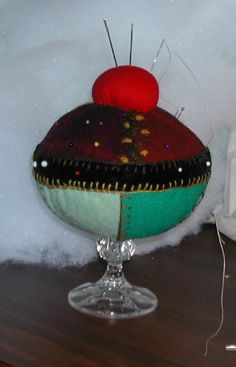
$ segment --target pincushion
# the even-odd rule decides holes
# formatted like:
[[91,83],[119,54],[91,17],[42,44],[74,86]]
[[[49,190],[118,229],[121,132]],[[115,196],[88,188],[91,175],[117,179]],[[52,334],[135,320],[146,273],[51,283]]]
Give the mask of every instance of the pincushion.
[[106,71],[98,77],[93,86],[92,92],[95,103],[99,105],[107,105],[119,107],[123,109],[145,112],[149,111],[156,107],[159,96],[159,86],[154,76],[146,70],[139,67],[128,65],[113,68]]
[[191,131],[172,115],[156,106],[159,93],[158,84],[152,74],[141,68],[130,66],[123,66],[107,70],[96,80],[93,87],[94,102],[81,106],[70,112],[57,121],[42,142],[37,147],[34,154],[34,172],[39,190],[49,207],[61,218],[71,224],[88,231],[120,240],[156,235],[178,224],[188,216],[203,196],[211,172],[211,160],[209,151]]

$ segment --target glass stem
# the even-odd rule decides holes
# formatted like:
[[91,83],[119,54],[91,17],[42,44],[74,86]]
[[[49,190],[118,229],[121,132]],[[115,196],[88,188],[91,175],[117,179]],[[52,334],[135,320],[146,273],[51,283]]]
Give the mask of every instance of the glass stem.
[[101,280],[102,282],[103,283],[112,285],[113,287],[118,286],[118,287],[123,285],[125,281],[124,275],[123,272],[123,266],[122,262],[114,263],[108,262],[106,271]]
[[107,276],[108,276],[112,278],[119,278],[123,276],[123,264],[121,263],[108,263],[107,266],[106,272]]

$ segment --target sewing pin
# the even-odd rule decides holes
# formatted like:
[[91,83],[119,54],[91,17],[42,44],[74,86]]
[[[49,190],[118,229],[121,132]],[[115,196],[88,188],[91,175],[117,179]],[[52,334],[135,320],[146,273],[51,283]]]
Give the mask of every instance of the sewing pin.
[[131,65],[132,61],[132,56],[133,40],[133,24],[135,23],[131,22],[131,26],[130,39],[130,50],[129,61],[129,65]]
[[103,20],[106,30],[110,45],[113,57],[116,67],[118,67],[118,66],[114,50],[110,34],[107,23],[106,19],[103,19]]

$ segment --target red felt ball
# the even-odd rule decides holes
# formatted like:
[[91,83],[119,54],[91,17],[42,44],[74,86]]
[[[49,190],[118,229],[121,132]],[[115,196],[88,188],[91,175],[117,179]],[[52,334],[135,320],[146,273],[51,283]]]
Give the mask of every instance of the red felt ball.
[[106,71],[99,76],[94,83],[92,91],[94,102],[99,105],[107,105],[121,108],[127,110],[133,110],[143,112],[148,112],[155,108],[157,104],[159,96],[159,88],[158,83],[154,76],[151,73],[144,69],[139,67],[128,65],[113,68]]

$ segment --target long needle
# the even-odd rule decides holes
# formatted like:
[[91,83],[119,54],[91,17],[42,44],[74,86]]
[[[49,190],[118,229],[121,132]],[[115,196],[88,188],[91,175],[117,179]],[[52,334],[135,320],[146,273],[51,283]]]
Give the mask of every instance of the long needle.
[[153,61],[153,63],[151,67],[150,71],[152,71],[157,61],[161,50],[164,44],[165,40],[166,39],[163,39],[157,52],[155,57]]
[[135,23],[131,22],[131,26],[130,41],[130,50],[129,61],[129,65],[131,65],[132,61],[132,56],[133,40],[133,24]]
[[110,45],[113,57],[116,67],[118,67],[118,66],[114,50],[111,38],[110,33],[108,28],[106,19],[103,19],[106,30]]

